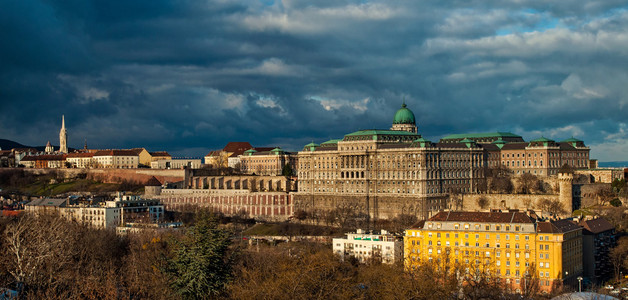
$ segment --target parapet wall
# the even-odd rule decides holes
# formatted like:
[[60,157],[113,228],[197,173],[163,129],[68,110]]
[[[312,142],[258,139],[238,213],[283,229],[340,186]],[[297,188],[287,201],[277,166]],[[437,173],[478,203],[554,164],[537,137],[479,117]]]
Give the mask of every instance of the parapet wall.
[[294,212],[293,203],[291,194],[279,192],[251,192],[247,190],[219,190],[197,189],[162,189],[160,195],[151,196],[151,198],[160,200],[167,210],[172,210],[179,211],[189,209],[208,208],[212,210],[217,211],[229,216],[239,214],[244,214],[250,217],[258,220],[279,221],[287,220]]
[[[490,209],[510,209],[529,210],[527,209],[539,210],[539,201],[546,199],[552,201],[559,200],[559,195],[557,194],[540,195],[534,194],[466,194],[462,196],[463,210],[468,211],[480,211]],[[488,200],[488,207],[483,209],[479,206],[478,201],[482,196]]]

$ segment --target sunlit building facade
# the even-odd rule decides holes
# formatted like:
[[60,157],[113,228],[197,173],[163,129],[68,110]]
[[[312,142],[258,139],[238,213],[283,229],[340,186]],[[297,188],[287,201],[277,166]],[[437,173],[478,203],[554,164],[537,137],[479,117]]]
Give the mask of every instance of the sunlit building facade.
[[564,284],[577,285],[577,277],[583,274],[582,247],[582,228],[570,220],[540,221],[535,215],[517,211],[507,212],[450,212],[439,213],[427,220],[419,223],[413,228],[406,230],[404,241],[405,264],[408,269],[423,263],[449,264],[460,267],[468,272],[480,268],[501,280],[515,292],[520,292],[530,285],[537,284],[541,291],[550,292],[555,289],[561,288]]

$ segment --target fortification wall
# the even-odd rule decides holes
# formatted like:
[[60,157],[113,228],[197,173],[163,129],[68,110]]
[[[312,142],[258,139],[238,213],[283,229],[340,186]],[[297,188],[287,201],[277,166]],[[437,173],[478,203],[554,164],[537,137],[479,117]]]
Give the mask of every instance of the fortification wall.
[[151,195],[150,198],[159,199],[164,205],[166,210],[180,211],[189,209],[208,208],[212,210],[217,211],[229,216],[244,213],[250,217],[258,220],[275,221],[283,221],[288,219],[294,212],[292,196],[288,193],[276,192],[251,192],[247,190],[210,190],[188,189],[163,189],[159,195]]
[[611,183],[616,179],[620,179],[624,178],[624,169],[587,169],[585,170],[576,170],[574,173],[577,175],[581,175],[589,177],[589,182],[594,183]]
[[[491,209],[515,209],[526,210],[530,209],[535,210],[540,210],[539,200],[546,199],[552,201],[559,200],[559,195],[557,194],[540,195],[524,194],[469,194],[467,195],[463,195],[462,200],[463,206],[463,210],[468,211],[479,211]],[[482,196],[488,200],[488,207],[484,208],[479,206],[478,201]]]
[[417,216],[420,219],[426,219],[439,210],[449,208],[446,196],[439,197],[425,198],[398,195],[390,196],[369,196],[357,194],[353,195],[324,195],[320,194],[314,195],[310,195],[302,193],[294,193],[294,202],[295,210],[302,210],[309,212],[315,210],[326,211],[350,209],[357,215],[367,215],[371,218],[382,219],[389,219],[401,214],[408,214]]

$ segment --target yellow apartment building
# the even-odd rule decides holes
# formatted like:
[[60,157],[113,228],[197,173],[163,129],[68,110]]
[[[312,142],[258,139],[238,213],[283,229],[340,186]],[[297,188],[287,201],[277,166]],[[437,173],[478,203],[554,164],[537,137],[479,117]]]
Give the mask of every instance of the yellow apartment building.
[[434,261],[442,262],[443,257],[452,264],[465,268],[482,268],[501,280],[515,292],[521,292],[529,283],[538,282],[541,291],[550,292],[565,285],[577,285],[577,277],[582,275],[582,228],[570,220],[542,221],[533,214],[529,215],[519,211],[463,212],[447,211],[438,213],[426,221],[422,221],[406,231],[404,239],[405,264],[408,269],[419,264]]

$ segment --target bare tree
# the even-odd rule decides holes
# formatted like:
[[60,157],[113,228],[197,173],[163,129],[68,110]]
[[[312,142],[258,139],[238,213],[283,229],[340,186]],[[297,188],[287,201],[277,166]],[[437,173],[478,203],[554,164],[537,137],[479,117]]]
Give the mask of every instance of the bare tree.
[[477,203],[478,207],[479,207],[484,210],[485,208],[486,210],[489,206],[489,201],[485,196],[481,196],[477,199]]
[[530,194],[535,192],[539,190],[539,180],[537,176],[529,173],[525,173],[518,177],[519,189],[519,191],[524,194]]
[[50,285],[54,283],[55,273],[67,266],[70,262],[69,258],[62,254],[62,250],[67,246],[67,228],[64,221],[56,216],[52,215],[33,216],[29,215],[20,218],[15,222],[7,225],[3,237],[7,259],[6,271],[14,278],[18,290],[22,290],[24,287],[41,285],[46,284]]
[[617,280],[619,280],[620,273],[623,268],[628,268],[628,237],[622,237],[618,242],[616,246],[610,250],[609,254],[609,258],[614,268],[615,278]]
[[596,197],[597,195],[599,205],[605,206],[610,204],[610,203],[613,199],[617,198],[616,194],[613,191],[610,187],[605,187],[598,190]]

